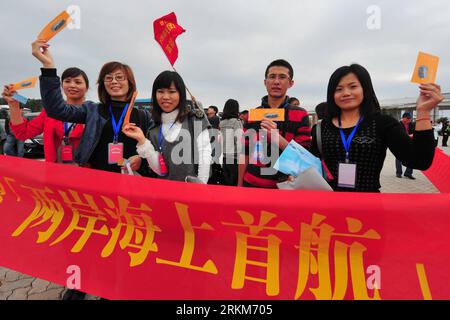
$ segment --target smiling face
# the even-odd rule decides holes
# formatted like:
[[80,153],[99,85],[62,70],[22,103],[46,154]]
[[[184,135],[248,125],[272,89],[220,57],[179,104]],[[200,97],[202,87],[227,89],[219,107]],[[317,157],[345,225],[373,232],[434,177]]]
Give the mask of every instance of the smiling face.
[[174,110],[179,106],[180,100],[180,94],[177,89],[174,83],[172,82],[169,88],[161,88],[156,90],[156,97],[158,105],[159,105],[163,112],[168,113],[172,112]]
[[126,101],[128,94],[130,86],[125,72],[121,69],[117,69],[112,72],[106,75],[103,80],[104,82],[105,88],[107,92],[110,96],[112,100],[121,101]]
[[63,88],[63,90],[67,98],[69,104],[71,104],[70,101],[77,101],[84,100],[86,94],[88,89],[87,86],[86,82],[81,74],[80,76],[72,77],[68,77],[64,79],[62,84]]
[[289,70],[287,67],[279,66],[274,66],[269,68],[266,79],[264,81],[265,87],[266,85],[267,92],[270,97],[277,98],[281,98],[286,96],[287,90],[293,86],[294,82],[289,75]]
[[337,87],[334,94],[334,99],[337,106],[343,111],[348,111],[360,108],[361,105],[364,99],[364,92],[362,86],[360,82],[354,73],[350,73],[345,76],[341,78]]

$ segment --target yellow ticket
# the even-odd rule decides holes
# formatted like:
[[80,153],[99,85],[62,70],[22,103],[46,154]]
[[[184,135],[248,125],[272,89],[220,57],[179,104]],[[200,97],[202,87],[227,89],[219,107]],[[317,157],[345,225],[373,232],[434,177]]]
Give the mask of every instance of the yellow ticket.
[[70,21],[71,18],[69,14],[65,11],[61,13],[54,19],[42,30],[38,36],[38,40],[43,40],[48,42],[51,39],[57,34],[65,28]]
[[280,108],[276,109],[258,108],[256,109],[251,109],[249,112],[249,121],[253,122],[266,120],[277,121],[284,121],[285,119],[285,109]]
[[27,79],[17,83],[13,85],[13,90],[16,91],[25,89],[32,88],[36,85],[38,78],[39,77],[33,77],[28,79]]
[[414,71],[411,82],[416,83],[435,83],[437,72],[439,62],[440,58],[427,53],[419,52],[419,53]]

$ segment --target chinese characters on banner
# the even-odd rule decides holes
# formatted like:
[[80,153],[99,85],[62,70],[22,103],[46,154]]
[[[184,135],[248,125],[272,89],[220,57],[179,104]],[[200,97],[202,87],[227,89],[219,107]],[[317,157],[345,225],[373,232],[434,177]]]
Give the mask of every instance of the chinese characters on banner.
[[250,189],[192,184],[127,176],[81,168],[0,156],[0,265],[50,281],[64,285],[67,279],[66,268],[71,265],[79,266],[84,276],[80,290],[110,299],[395,299],[449,299],[450,236],[446,229],[449,223],[450,194],[414,195],[414,206],[409,195],[355,194]]

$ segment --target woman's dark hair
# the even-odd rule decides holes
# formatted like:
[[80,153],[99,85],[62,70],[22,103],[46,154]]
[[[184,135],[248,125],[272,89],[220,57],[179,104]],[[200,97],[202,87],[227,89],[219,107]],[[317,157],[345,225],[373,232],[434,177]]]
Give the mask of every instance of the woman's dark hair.
[[152,99],[153,103],[152,114],[154,120],[156,124],[161,124],[161,115],[163,111],[159,105],[157,99],[156,94],[157,90],[162,89],[169,89],[173,82],[179,94],[180,98],[178,107],[179,111],[178,115],[175,121],[183,122],[188,115],[189,114],[189,110],[187,106],[186,95],[186,88],[183,80],[179,74],[173,71],[164,71],[158,75],[153,84],[152,93]]
[[327,97],[328,115],[332,118],[337,117],[341,112],[335,101],[334,97],[337,86],[343,77],[351,73],[353,73],[358,79],[362,87],[364,97],[360,107],[360,115],[365,116],[381,112],[380,111],[380,106],[378,100],[374,91],[370,75],[365,68],[358,64],[354,64],[338,68],[331,76],[328,85]]
[[61,78],[62,82],[66,79],[69,78],[73,78],[77,77],[81,75],[84,80],[86,84],[86,86],[89,90],[89,81],[88,77],[84,71],[80,69],[75,67],[71,67],[71,68],[66,69],[62,74]]
[[223,120],[227,119],[238,118],[239,118],[239,102],[233,99],[228,99],[230,100],[227,100],[224,106],[222,117]]
[[104,80],[105,76],[117,70],[123,71],[128,81],[129,86],[129,90],[127,94],[127,101],[130,101],[133,95],[134,91],[136,91],[136,83],[132,69],[128,65],[117,62],[109,62],[104,65],[101,70],[99,75],[98,82],[98,93],[99,99],[102,104],[110,104],[111,98],[107,91],[105,87]]

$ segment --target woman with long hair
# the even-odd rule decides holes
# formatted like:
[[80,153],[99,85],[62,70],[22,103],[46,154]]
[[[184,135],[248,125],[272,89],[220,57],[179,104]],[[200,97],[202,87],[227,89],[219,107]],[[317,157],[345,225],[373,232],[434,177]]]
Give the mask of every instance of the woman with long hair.
[[186,88],[183,80],[178,73],[171,71],[164,71],[155,79],[152,90],[152,97],[153,105],[152,114],[155,124],[145,135],[143,130],[132,123],[125,126],[123,132],[129,137],[137,140],[137,151],[139,155],[147,160],[151,169],[157,174],[159,178],[177,181],[194,181],[206,184],[209,178],[212,159],[211,154],[210,136],[208,130],[209,124],[204,114],[197,116],[186,103]]
[[419,86],[420,94],[417,100],[416,113],[416,129],[412,140],[405,132],[398,121],[390,116],[381,114],[378,100],[375,93],[369,73],[365,68],[357,64],[353,64],[336,69],[329,80],[327,97],[328,117],[323,120],[320,127],[321,140],[318,144],[317,132],[313,132],[312,152],[323,159],[334,178],[330,183],[334,191],[379,192],[380,186],[380,175],[388,149],[407,166],[416,169],[425,170],[431,166],[434,155],[434,139],[430,119],[430,112],[443,100],[440,87],[435,84],[423,84]]

